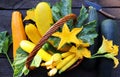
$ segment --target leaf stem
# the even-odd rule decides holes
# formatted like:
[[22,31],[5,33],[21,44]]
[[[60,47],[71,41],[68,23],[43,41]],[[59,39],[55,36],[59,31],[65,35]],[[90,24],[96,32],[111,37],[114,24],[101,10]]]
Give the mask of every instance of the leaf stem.
[[7,53],[5,53],[6,56],[13,70],[14,70],[12,63]]
[[96,56],[92,56],[91,59],[97,58],[104,57],[103,55],[100,55]]

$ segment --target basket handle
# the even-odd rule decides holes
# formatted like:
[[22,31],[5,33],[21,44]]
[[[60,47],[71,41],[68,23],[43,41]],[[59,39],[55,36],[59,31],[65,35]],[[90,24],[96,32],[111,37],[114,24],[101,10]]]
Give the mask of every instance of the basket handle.
[[69,14],[65,16],[59,20],[52,26],[50,28],[41,39],[38,44],[37,44],[29,55],[26,61],[26,67],[30,70],[32,70],[36,68],[37,67],[31,66],[30,65],[34,57],[37,53],[38,51],[47,40],[57,29],[58,31],[59,26],[60,27],[66,22],[71,19],[73,19],[75,22],[77,17],[75,14]]

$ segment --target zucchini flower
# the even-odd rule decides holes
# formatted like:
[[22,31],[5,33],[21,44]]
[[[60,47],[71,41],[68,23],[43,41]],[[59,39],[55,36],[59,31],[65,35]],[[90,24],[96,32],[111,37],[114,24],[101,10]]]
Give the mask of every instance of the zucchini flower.
[[115,56],[119,55],[118,54],[119,49],[117,48],[120,46],[114,45],[113,46],[113,42],[114,41],[105,39],[104,35],[102,38],[103,38],[103,41],[101,46],[96,54],[92,56],[92,58],[101,57],[105,57],[111,59],[113,59],[115,65],[114,68],[116,68],[118,66],[119,62],[117,58]]

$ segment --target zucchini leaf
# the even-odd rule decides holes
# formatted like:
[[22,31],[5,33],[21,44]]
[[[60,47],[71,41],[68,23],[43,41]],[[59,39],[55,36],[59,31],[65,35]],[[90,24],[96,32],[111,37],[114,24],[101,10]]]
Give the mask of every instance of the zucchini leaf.
[[7,31],[2,31],[4,32],[0,32],[0,53],[4,54],[8,54],[7,53],[9,47],[12,43],[12,36],[11,35],[7,35]]
[[[23,74],[26,75],[30,72],[29,71],[26,67],[25,64],[25,62],[29,54],[27,53],[19,47],[17,51],[16,57],[13,63],[14,71],[14,77],[21,77]],[[31,64],[31,66],[39,67],[40,64],[42,60],[40,56],[36,55],[33,60]]]
[[[59,20],[60,18],[64,17],[64,16],[69,14],[72,13],[72,7],[71,9],[72,5],[72,0],[61,0],[61,1],[56,3],[56,4],[52,6],[52,12],[53,18],[55,22]],[[71,20],[67,22],[67,24],[71,29],[73,22],[72,20]]]
[[31,64],[31,66],[39,67],[42,60],[40,56],[38,55],[36,55],[33,60]]
[[26,75],[30,72],[29,71],[26,67],[25,64],[25,62],[29,54],[27,53],[19,47],[16,54],[16,57],[13,63],[14,71],[14,77],[21,77],[23,74]]
[[7,53],[10,45],[12,44],[12,36],[7,34],[7,31],[2,31],[4,32],[0,32],[0,52],[1,54],[5,54],[7,58],[7,59],[9,62],[13,70],[13,68],[12,63]]
[[75,26],[77,27],[81,27],[84,23],[88,17],[87,8],[86,10],[85,6],[82,5],[82,8],[80,9],[80,13],[77,19],[77,22]]
[[72,6],[72,0],[61,0],[61,13],[62,17],[71,13],[72,13],[71,6],[72,8],[71,4]]
[[53,19],[56,23],[60,18],[62,18],[60,11],[61,8],[60,3],[61,2],[57,3],[56,4],[52,6],[52,11]]
[[88,23],[82,26],[84,27],[83,30],[78,34],[78,38],[83,40],[85,42],[89,43],[90,45],[94,44],[94,38],[96,38],[98,34],[97,35],[96,28],[96,21],[90,21],[92,22],[88,22]]

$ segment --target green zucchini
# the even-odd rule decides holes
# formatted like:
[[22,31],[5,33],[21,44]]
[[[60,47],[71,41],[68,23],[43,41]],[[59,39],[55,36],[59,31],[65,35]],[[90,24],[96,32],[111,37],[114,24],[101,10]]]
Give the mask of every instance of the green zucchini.
[[104,35],[107,39],[112,40],[113,40],[113,41],[116,45],[118,42],[118,32],[117,28],[118,30],[117,22],[115,20],[109,19],[107,19],[103,21],[101,27],[101,31],[102,35]]
[[[113,40],[114,45],[115,44],[119,43],[118,36],[118,26],[115,20],[109,19],[107,19],[103,21],[101,25],[101,33],[106,39]],[[114,64],[113,60],[108,59],[104,58],[101,58],[99,62],[100,62],[99,65],[99,77],[112,77]]]
[[[88,14],[89,12],[88,18],[88,22],[95,21],[96,21],[96,30],[97,34],[99,31],[98,18],[98,17],[96,9],[91,6],[90,5],[89,10]],[[97,68],[96,67],[96,59],[84,59],[82,63],[82,67],[85,69],[89,70]],[[99,41],[98,37],[94,39],[94,44],[89,47],[89,48],[91,52],[91,54],[93,54],[97,52],[98,46],[98,41]]]
[[89,21],[94,21],[94,19],[97,23],[98,19],[98,16],[96,10],[96,9],[91,6],[89,8],[89,12],[88,21],[91,22]]
[[[91,6],[89,8],[89,15],[88,20],[89,22],[94,21],[96,21],[96,31],[99,35],[99,30],[98,19],[98,15],[96,9]],[[99,41],[99,37],[98,37],[94,39],[94,44],[92,46],[91,45],[89,49],[90,49],[92,54],[95,54],[97,51],[99,47],[98,48],[99,44],[98,46],[99,42],[97,41]]]

